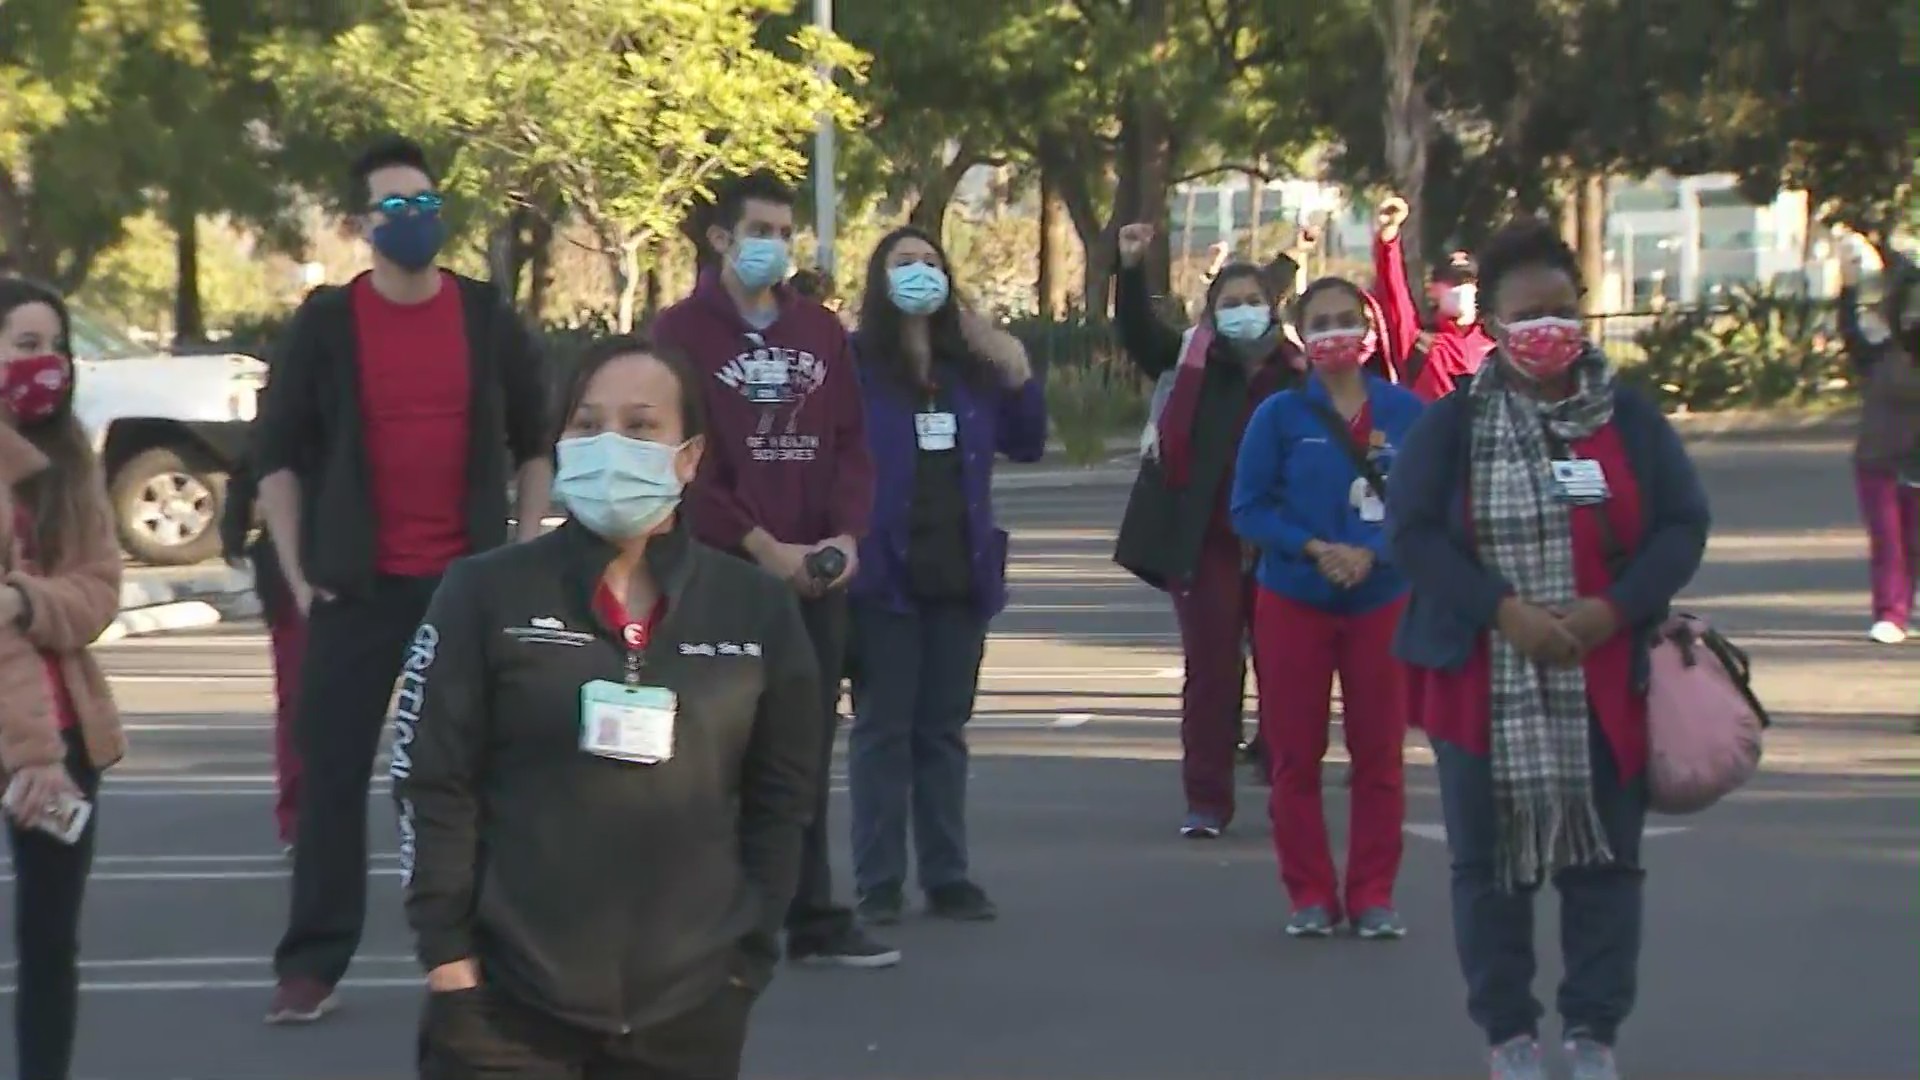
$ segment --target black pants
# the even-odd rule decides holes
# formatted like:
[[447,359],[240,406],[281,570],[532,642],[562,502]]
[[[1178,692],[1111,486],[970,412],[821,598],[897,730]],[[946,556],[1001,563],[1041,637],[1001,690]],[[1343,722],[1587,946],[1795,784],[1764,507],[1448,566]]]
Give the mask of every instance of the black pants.
[[[1634,1005],[1641,938],[1643,874],[1639,856],[1647,803],[1645,774],[1623,784],[1609,744],[1595,723],[1589,731],[1594,803],[1614,859],[1608,864],[1564,868],[1552,877],[1561,901],[1561,949],[1565,972],[1556,1005],[1567,1031],[1610,1045]],[[1495,877],[1496,819],[1490,759],[1434,739],[1442,806],[1452,859],[1452,910],[1456,947],[1468,990],[1468,1012],[1494,1046],[1523,1035],[1536,1035],[1543,1009],[1532,993],[1535,964],[1533,923],[1534,889],[1504,891]]]
[[383,577],[367,596],[316,602],[311,611],[294,739],[303,768],[288,928],[276,951],[275,968],[279,978],[304,977],[332,986],[344,976],[361,939],[367,900],[367,812],[371,772],[395,683],[408,648],[438,579]]
[[97,832],[99,775],[92,767],[77,731],[66,732],[68,770],[86,797],[96,803],[93,817],[75,844],[68,845],[39,830],[7,825],[13,862],[17,990],[14,1002],[19,1080],[66,1080],[69,1074],[77,1024],[79,982],[78,935],[85,886],[90,871]]
[[815,600],[802,602],[802,614],[817,657],[821,679],[821,708],[826,737],[821,741],[818,790],[814,818],[804,834],[801,870],[797,890],[786,916],[790,944],[796,940],[804,946],[825,943],[845,932],[852,924],[851,910],[834,903],[829,859],[828,814],[841,678],[847,650],[849,622],[848,603],[844,593],[833,593]]
[[419,1076],[424,1080],[734,1080],[738,1077],[753,994],[730,983],[692,1011],[625,1037],[614,1037],[575,1028],[483,988],[428,996],[423,1011],[419,1043]]

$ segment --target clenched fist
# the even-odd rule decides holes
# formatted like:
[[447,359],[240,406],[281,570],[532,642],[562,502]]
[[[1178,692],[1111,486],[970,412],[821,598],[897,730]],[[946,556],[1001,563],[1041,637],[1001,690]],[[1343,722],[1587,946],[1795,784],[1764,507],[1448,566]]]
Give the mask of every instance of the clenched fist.
[[1377,211],[1376,219],[1380,237],[1384,240],[1390,241],[1396,238],[1408,215],[1409,209],[1407,202],[1398,196],[1392,196],[1382,202]]
[[1118,253],[1122,266],[1130,268],[1139,265],[1155,235],[1155,227],[1147,223],[1133,223],[1122,227],[1118,235]]

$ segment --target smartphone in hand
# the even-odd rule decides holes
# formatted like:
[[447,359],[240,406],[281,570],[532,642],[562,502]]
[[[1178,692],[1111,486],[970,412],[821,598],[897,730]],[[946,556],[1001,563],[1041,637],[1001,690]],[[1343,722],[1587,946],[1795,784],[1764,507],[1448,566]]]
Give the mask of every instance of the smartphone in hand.
[[[92,808],[90,801],[76,794],[63,793],[43,812],[26,822],[32,827],[47,833],[65,844],[71,845],[81,837],[89,821]],[[10,784],[4,798],[4,803],[9,812],[14,811],[20,784],[17,779]]]

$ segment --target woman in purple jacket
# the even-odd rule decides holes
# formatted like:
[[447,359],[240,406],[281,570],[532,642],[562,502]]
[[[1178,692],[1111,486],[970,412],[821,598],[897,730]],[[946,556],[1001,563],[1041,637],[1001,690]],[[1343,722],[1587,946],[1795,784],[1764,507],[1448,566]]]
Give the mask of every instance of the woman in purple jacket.
[[855,348],[876,480],[871,528],[859,548],[859,571],[851,590],[855,718],[849,744],[853,858],[860,916],[871,924],[895,923],[903,913],[908,819],[912,816],[919,880],[931,915],[975,922],[994,918],[994,905],[969,876],[964,811],[969,756],[964,731],[972,712],[989,621],[1004,607],[1007,533],[995,526],[990,493],[994,456],[1034,462],[1043,454],[1047,431],[1043,386],[1033,378],[1023,346],[960,303],[943,248],[926,232],[906,226],[880,240],[869,265]]

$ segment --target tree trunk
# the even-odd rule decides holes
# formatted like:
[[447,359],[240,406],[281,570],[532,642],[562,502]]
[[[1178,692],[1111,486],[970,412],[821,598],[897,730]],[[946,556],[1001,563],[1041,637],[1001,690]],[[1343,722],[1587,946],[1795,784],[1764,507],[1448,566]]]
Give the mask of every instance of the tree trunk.
[[647,323],[650,324],[660,311],[663,294],[663,287],[656,258],[651,260],[645,273],[644,308]]
[[615,330],[620,333],[630,333],[634,329],[640,292],[643,282],[641,273],[639,243],[634,240],[627,240],[619,244],[611,259],[617,295]]
[[199,280],[197,219],[193,202],[185,195],[185,183],[179,183],[168,195],[168,212],[175,243],[176,279],[173,320],[175,344],[193,344],[205,342],[206,334]]
[[544,217],[536,217],[532,231],[531,251],[528,265],[529,279],[524,312],[537,323],[544,320],[548,296],[552,285],[554,228],[550,220]]
[[957,149],[953,157],[935,170],[930,170],[928,180],[920,186],[917,199],[909,215],[908,223],[926,232],[936,240],[942,242],[945,215],[961,182],[977,161],[979,157],[963,145]]
[[1372,0],[1372,14],[1384,48],[1385,102],[1383,119],[1387,168],[1399,195],[1408,203],[1408,217],[1402,229],[1402,246],[1410,280],[1425,280],[1422,246],[1424,219],[1424,186],[1432,119],[1418,75],[1420,52],[1438,14],[1433,0]]
[[1608,305],[1604,287],[1607,271],[1606,250],[1607,200],[1608,179],[1604,173],[1590,172],[1580,178],[1577,203],[1579,211],[1579,252],[1582,277],[1587,287],[1583,307],[1588,315],[1605,314]]
[[[1166,295],[1170,289],[1171,241],[1166,227],[1173,154],[1172,125],[1161,103],[1135,95],[1124,108],[1119,144],[1112,233],[1116,235],[1118,225],[1142,221],[1156,226],[1153,242],[1149,245],[1145,265],[1149,288],[1155,295]],[[1158,5],[1161,0],[1140,0],[1137,9]]]
[[1034,310],[1046,318],[1056,319],[1061,316],[1054,304],[1056,284],[1060,275],[1060,255],[1056,244],[1059,212],[1047,171],[1043,167],[1040,171],[1038,190],[1038,224]]

